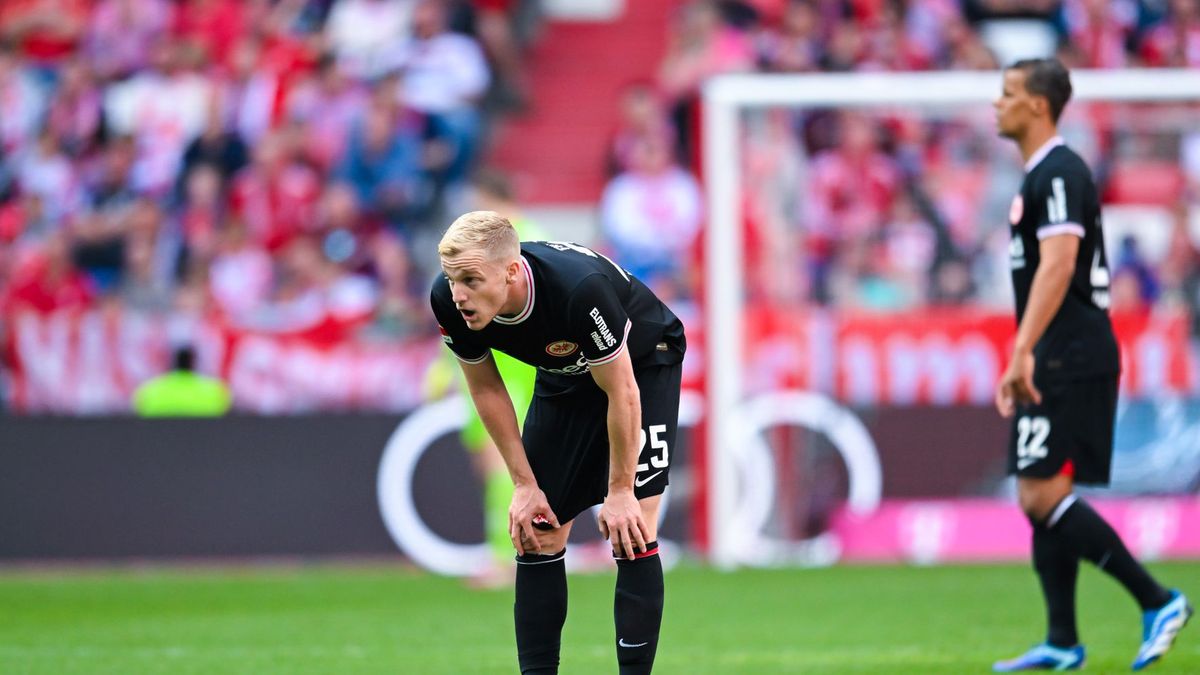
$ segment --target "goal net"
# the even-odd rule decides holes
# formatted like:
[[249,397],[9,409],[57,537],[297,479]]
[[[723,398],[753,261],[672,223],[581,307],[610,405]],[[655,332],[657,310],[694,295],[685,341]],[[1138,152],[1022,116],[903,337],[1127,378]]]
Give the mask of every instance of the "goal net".
[[[1002,88],[999,71],[910,74],[735,75],[713,79],[703,91],[702,142],[709,220],[704,252],[705,472],[708,552],[718,566],[830,562],[842,558],[966,559],[990,556],[953,523],[986,523],[990,507],[1012,493],[1003,473],[1008,427],[988,406],[1014,331],[1008,266],[1009,212],[1023,175],[1016,145],[996,136],[991,105]],[[1184,491],[1200,480],[1200,448],[1167,451],[1153,443],[1167,426],[1184,434],[1200,416],[1192,405],[1191,318],[1200,293],[1194,250],[1200,249],[1200,110],[1200,78],[1194,72],[1170,70],[1073,71],[1074,95],[1059,126],[1064,138],[1090,164],[1103,194],[1106,243],[1112,273],[1113,315],[1123,349],[1123,416],[1118,428],[1115,494]],[[1164,396],[1175,406],[1165,419]],[[1153,518],[1182,517],[1175,510]]]

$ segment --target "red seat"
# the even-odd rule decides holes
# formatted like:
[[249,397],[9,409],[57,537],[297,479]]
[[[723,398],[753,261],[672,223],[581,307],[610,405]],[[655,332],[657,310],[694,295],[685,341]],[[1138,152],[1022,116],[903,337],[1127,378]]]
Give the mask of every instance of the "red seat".
[[1168,206],[1174,206],[1182,199],[1185,183],[1185,178],[1179,166],[1173,162],[1151,160],[1119,162],[1112,169],[1105,187],[1104,202],[1120,204],[1146,204]]

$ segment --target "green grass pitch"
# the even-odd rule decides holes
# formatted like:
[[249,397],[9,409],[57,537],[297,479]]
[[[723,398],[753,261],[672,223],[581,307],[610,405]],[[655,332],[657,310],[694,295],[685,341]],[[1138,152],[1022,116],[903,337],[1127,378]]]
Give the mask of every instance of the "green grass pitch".
[[[64,572],[0,571],[0,674],[23,674],[352,673],[516,673],[511,620],[511,591],[472,591],[455,581],[394,567],[317,567],[181,570],[171,569]],[[1011,656],[1039,639],[1044,625],[1035,578],[1027,565],[943,567],[840,567],[812,570],[751,570],[727,574],[688,565],[667,574],[667,605],[656,673],[987,673],[994,658]],[[1089,649],[1088,673],[1126,673],[1141,637],[1139,616],[1131,600],[1111,581],[1085,565],[1079,586],[1081,634]],[[565,630],[561,672],[568,675],[616,672],[611,619],[613,574],[571,576],[570,612]],[[1200,674],[1200,621],[1184,630],[1174,650],[1151,672]],[[1162,579],[1200,597],[1200,562],[1154,565]]]

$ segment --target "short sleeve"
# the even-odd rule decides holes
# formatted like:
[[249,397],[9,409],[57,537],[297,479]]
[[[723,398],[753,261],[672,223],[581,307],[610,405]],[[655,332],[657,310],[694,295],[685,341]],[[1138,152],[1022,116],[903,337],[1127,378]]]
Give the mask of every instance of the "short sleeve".
[[490,350],[475,339],[458,313],[449,297],[449,287],[444,277],[438,276],[434,282],[430,297],[431,307],[437,320],[442,340],[455,356],[461,361],[468,363],[480,363],[490,356]]
[[1089,178],[1073,171],[1060,171],[1049,175],[1038,183],[1037,192],[1033,198],[1037,226],[1036,231],[1038,240],[1062,234],[1070,234],[1083,238],[1086,233],[1084,225],[1084,207]]
[[571,333],[580,346],[581,352],[590,367],[609,363],[616,359],[624,349],[631,322],[616,292],[609,280],[603,274],[593,274],[579,284],[571,295],[567,308]]

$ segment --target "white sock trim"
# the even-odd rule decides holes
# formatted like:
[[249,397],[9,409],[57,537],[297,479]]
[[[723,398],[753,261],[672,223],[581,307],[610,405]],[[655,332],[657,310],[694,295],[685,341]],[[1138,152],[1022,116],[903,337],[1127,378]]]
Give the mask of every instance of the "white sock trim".
[[565,548],[557,554],[547,556],[532,554],[547,559],[534,561],[522,561],[519,556],[516,561],[518,565],[538,565],[556,562],[562,560],[565,556]]
[[1077,500],[1077,496],[1072,493],[1065,497],[1055,508],[1047,520],[1046,527],[1053,528],[1065,513]]

